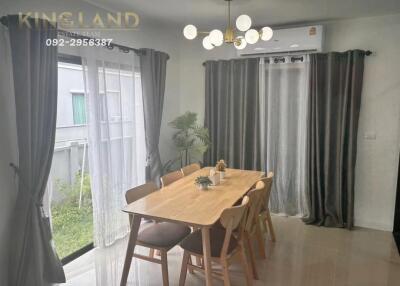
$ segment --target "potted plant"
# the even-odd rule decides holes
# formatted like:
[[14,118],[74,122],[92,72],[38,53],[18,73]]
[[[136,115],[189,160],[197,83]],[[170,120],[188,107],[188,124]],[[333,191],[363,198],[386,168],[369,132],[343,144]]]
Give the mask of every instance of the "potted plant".
[[195,183],[199,188],[201,190],[207,190],[209,185],[213,184],[212,183],[212,181],[208,178],[210,177],[204,176],[200,176],[195,179]]
[[217,170],[220,174],[220,179],[224,179],[225,178],[226,166],[225,161],[223,160],[219,160],[216,165],[216,172]]
[[176,130],[172,138],[175,145],[179,153],[179,157],[171,162],[173,165],[176,161],[180,161],[180,167],[188,165],[196,158],[201,158],[204,153],[209,147],[211,143],[208,129],[198,125],[197,120],[197,114],[192,112],[187,112],[180,116],[179,116],[169,123],[170,126]]

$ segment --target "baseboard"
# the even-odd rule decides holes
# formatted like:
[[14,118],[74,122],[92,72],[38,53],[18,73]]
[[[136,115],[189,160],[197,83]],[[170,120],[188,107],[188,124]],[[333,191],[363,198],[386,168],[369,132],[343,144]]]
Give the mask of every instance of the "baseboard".
[[354,225],[358,227],[368,228],[377,230],[388,231],[392,232],[393,230],[393,225],[379,222],[376,222],[364,220],[355,220]]

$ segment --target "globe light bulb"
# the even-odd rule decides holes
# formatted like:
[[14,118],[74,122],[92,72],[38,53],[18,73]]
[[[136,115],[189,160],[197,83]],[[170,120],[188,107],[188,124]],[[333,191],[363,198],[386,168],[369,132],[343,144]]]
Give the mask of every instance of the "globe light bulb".
[[186,39],[192,40],[192,39],[196,38],[197,34],[197,29],[194,25],[188,24],[190,25],[186,25],[183,30],[183,33]]
[[251,26],[252,25],[252,21],[250,17],[248,15],[242,14],[244,15],[240,15],[236,20],[236,28],[237,26],[238,30],[243,31],[243,32],[248,30]]
[[203,39],[202,43],[204,48],[208,50],[212,50],[214,47],[210,41],[210,40],[209,36],[207,36]]
[[270,40],[273,36],[273,30],[269,27],[263,27],[261,30],[261,39],[264,41],[266,41]]
[[208,37],[209,37],[211,43],[215,46],[220,46],[222,45],[224,40],[224,37],[223,33],[219,30],[217,29],[215,29],[211,31]]
[[240,36],[235,39],[234,45],[236,49],[240,50],[244,49],[247,45],[247,43],[243,36]]
[[249,29],[245,34],[245,39],[247,43],[251,44],[255,44],[259,39],[259,33],[258,31],[254,29]]

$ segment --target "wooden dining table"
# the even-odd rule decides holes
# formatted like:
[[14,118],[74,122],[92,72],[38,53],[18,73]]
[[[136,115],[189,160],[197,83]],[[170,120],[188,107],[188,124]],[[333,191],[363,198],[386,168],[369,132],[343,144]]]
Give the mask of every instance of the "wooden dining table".
[[127,280],[133,256],[139,229],[142,218],[158,221],[166,221],[180,223],[202,230],[202,238],[206,284],[208,286],[212,286],[211,260],[210,237],[210,228],[218,221],[223,210],[231,207],[245,195],[248,191],[261,177],[263,173],[259,171],[254,171],[234,169],[226,169],[225,178],[216,186],[210,186],[208,190],[200,190],[195,184],[196,177],[209,175],[211,167],[206,167],[180,179],[169,185],[149,195],[126,206],[123,211],[133,216],[133,217],[120,286],[126,285]]

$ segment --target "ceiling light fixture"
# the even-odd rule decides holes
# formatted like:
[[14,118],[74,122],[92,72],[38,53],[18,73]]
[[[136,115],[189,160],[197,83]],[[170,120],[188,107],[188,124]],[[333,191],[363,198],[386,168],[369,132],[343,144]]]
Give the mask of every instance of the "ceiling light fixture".
[[[228,21],[224,34],[221,30],[215,29],[209,32],[198,31],[194,25],[191,24],[184,26],[183,33],[186,39],[191,40],[195,39],[199,33],[206,35],[203,39],[202,43],[204,48],[208,50],[212,50],[215,47],[221,46],[224,42],[228,44],[233,44],[238,49],[244,49],[247,44],[255,44],[260,39],[264,41],[269,41],[273,36],[273,30],[269,27],[263,27],[261,30],[251,29],[252,21],[250,17],[244,14],[236,18],[236,30],[231,23],[231,0],[224,0],[228,2]],[[242,31],[244,35],[240,33]]]

